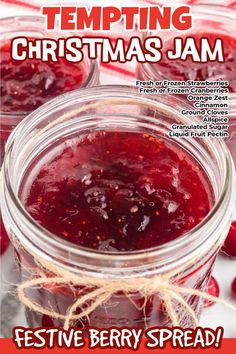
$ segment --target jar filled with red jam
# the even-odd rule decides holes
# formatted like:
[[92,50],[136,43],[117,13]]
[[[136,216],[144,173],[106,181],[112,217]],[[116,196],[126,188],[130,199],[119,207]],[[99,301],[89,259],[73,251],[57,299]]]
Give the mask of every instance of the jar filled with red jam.
[[[25,304],[28,326],[63,326],[72,304],[86,298],[84,302],[74,309],[74,315],[87,314],[70,322],[71,326],[80,327],[95,326],[101,328],[115,326],[136,326],[143,327],[173,325],[173,320],[163,300],[167,290],[156,285],[158,279],[168,277],[169,283],[190,289],[206,290],[216,256],[228,232],[235,199],[233,184],[235,176],[232,160],[224,142],[219,139],[178,139],[169,137],[170,124],[178,123],[195,123],[194,118],[180,115],[185,103],[175,97],[141,96],[133,87],[111,86],[102,86],[68,93],[47,103],[31,114],[15,129],[7,143],[3,169],[3,190],[2,194],[3,218],[7,231],[13,242],[22,285],[27,281],[40,282],[38,286],[27,287],[23,292],[33,306]],[[182,301],[175,298],[171,302],[180,327],[194,327],[193,318]],[[189,294],[182,297],[199,319],[204,301],[199,297]],[[101,283],[108,289],[115,287],[105,299],[93,298],[93,292],[100,291]],[[63,274],[62,279],[58,284],[58,273]],[[149,288],[142,288],[146,280]]]
[[[222,39],[225,63],[215,62],[199,63],[193,62],[190,55],[186,61],[180,60],[170,60],[163,56],[163,59],[157,63],[146,63],[138,64],[137,69],[137,77],[141,80],[154,80],[159,81],[164,80],[191,81],[220,80],[229,82],[229,86],[223,89],[228,89],[230,100],[235,102],[236,82],[236,36],[235,32],[236,20],[236,10],[225,6],[205,5],[192,5],[191,9],[193,16],[193,29],[182,33],[171,30],[156,34],[163,39],[163,50],[166,51],[173,48],[174,38],[181,36],[184,40],[187,36],[195,38],[195,42],[199,51],[200,43],[201,38],[207,38],[213,47],[216,39]],[[236,129],[235,108],[233,113],[230,101],[229,112],[229,136],[227,142],[235,161],[236,149],[235,137],[236,135]]]
[[[57,62],[44,62],[34,59],[27,59],[23,61],[16,61],[11,58],[11,40],[16,37],[24,36],[32,40],[43,37],[48,38],[49,34],[45,30],[45,25],[43,17],[19,16],[17,17],[5,18],[0,20],[0,32],[1,36],[0,45],[1,57],[0,61],[1,91],[0,117],[1,123],[0,129],[1,137],[1,160],[4,154],[4,146],[7,139],[13,128],[28,114],[44,103],[59,95],[78,88],[94,86],[99,83],[99,72],[97,62],[89,60],[85,52],[83,61],[80,63],[72,63],[62,58]],[[59,33],[56,35],[50,33],[50,37],[54,38],[63,36]]]

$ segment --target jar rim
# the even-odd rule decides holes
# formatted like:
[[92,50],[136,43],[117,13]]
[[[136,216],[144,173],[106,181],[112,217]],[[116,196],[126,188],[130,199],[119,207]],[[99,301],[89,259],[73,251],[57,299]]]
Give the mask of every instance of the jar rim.
[[[33,24],[37,23],[41,25],[45,25],[44,17],[41,15],[19,15],[15,16],[11,16],[0,18],[0,25],[6,23],[4,22],[13,21],[17,21],[20,23],[24,24],[24,22],[32,22]],[[82,88],[86,87],[90,84],[99,68],[99,64],[98,59],[89,59],[87,55],[86,54],[86,59],[89,63],[89,72],[87,76],[85,81],[82,84],[80,88]],[[0,110],[0,113],[1,117],[6,118],[16,118],[16,120],[21,119],[25,117],[31,113],[33,111],[23,112],[19,111],[13,112],[15,111],[5,112]]]
[[[25,127],[26,123],[37,117],[43,108],[44,112],[49,111],[54,106],[79,97],[94,97],[105,92],[108,96],[119,92],[125,97],[134,97],[138,94],[139,98],[153,103],[155,100],[153,96],[149,99],[138,93],[137,89],[133,86],[111,85],[104,86],[98,86],[90,88],[85,88],[66,93],[46,103],[32,113],[18,125],[11,135],[6,146],[6,153],[3,165],[4,189],[7,188],[10,198],[16,206],[16,210],[20,213],[23,219],[34,233],[34,236],[38,234],[41,239],[49,244],[53,247],[61,247],[62,250],[66,249],[69,253],[79,257],[83,256],[86,260],[90,258],[107,262],[112,261],[113,263],[117,261],[127,262],[141,260],[150,261],[154,259],[158,256],[164,255],[177,249],[183,249],[187,246],[189,241],[193,241],[193,239],[200,240],[202,245],[205,244],[206,239],[199,237],[206,234],[209,227],[210,221],[221,212],[225,216],[225,208],[224,201],[228,200],[227,211],[234,201],[234,194],[232,197],[232,189],[234,174],[234,166],[228,149],[223,140],[219,139],[215,143],[219,145],[216,150],[220,150],[224,159],[222,165],[225,163],[226,172],[223,186],[222,186],[220,195],[207,215],[201,222],[192,229],[178,238],[156,247],[137,251],[125,252],[105,252],[87,248],[73,244],[51,233],[36,222],[26,211],[15,192],[11,182],[11,177],[9,174],[9,162],[10,154],[14,144],[17,135],[20,135],[21,131]],[[179,98],[173,97],[173,101],[183,102]],[[155,118],[146,118],[149,120]],[[4,199],[6,195],[3,193]]]
[[[213,16],[218,16],[227,20],[231,19],[235,21],[236,21],[236,8],[229,8],[228,6],[221,4],[223,5],[211,4],[192,4],[191,9],[197,13],[205,15],[209,14],[211,21]],[[153,63],[140,63],[140,65],[145,72],[150,80],[152,76],[154,79],[157,74],[161,77],[161,79],[165,80],[172,79],[162,74],[161,71],[155,69]],[[143,40],[149,35],[157,32],[154,31],[152,32],[145,32],[142,37]]]

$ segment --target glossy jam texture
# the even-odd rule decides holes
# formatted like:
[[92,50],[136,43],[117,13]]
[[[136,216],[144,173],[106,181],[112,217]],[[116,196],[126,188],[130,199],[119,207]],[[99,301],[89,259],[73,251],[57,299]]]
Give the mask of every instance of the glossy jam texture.
[[22,192],[22,198],[27,210],[37,222],[50,231],[66,240],[78,245],[102,251],[129,251],[146,249],[160,245],[177,238],[193,228],[206,216],[211,207],[211,196],[209,184],[206,176],[198,163],[189,156],[185,151],[162,139],[146,134],[130,132],[123,132],[101,131],[70,140],[65,142],[61,149],[51,161],[42,166],[33,180],[27,195]]
[[31,59],[27,59],[23,61],[16,61],[11,59],[11,42],[7,41],[1,47],[0,71],[1,81],[1,112],[30,112],[51,99],[59,95],[72,90],[80,88],[87,76],[85,65],[83,63],[75,64],[62,59],[57,62],[42,62],[38,60]]
[[[230,82],[229,89],[230,91],[235,92],[236,90],[236,40],[229,36],[223,36],[218,34],[206,33],[192,35],[195,39],[196,44],[198,49],[200,46],[200,39],[204,37],[204,38],[208,38],[209,42],[213,46],[217,38],[221,38],[223,42],[223,46],[225,61],[224,63],[215,62],[207,63],[194,63],[190,57],[186,61],[178,60],[171,61],[164,55],[162,60],[156,64],[156,68],[160,73],[161,77],[168,78],[174,80],[192,80],[203,81],[209,79],[215,80],[220,79],[226,80]],[[173,41],[171,40],[165,44],[166,50],[173,49]]]

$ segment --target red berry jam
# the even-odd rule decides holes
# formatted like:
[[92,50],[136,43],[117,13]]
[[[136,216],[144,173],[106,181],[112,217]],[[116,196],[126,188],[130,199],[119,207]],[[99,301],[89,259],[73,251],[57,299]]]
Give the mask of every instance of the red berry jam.
[[[24,184],[27,188],[22,187],[20,197],[26,208],[33,218],[45,228],[62,238],[76,245],[105,252],[114,252],[144,250],[166,243],[179,237],[195,227],[207,214],[212,207],[213,199],[209,181],[203,169],[193,157],[178,145],[166,139],[139,132],[117,131],[112,130],[82,134],[66,140],[53,147],[48,155],[43,155],[44,163],[32,167],[30,174],[25,177]],[[86,317],[71,324],[78,327],[95,326],[99,328],[130,326],[146,327],[171,325],[172,323],[158,292],[145,298],[141,292],[137,291],[128,294],[121,292],[114,293],[106,303],[98,306]],[[56,284],[52,282],[30,290],[30,298],[39,305],[64,315],[72,304],[87,291],[79,285],[73,290],[67,285]],[[193,287],[203,291],[206,287],[211,273],[211,268],[215,258],[214,254],[204,256],[200,262],[195,263],[183,274],[179,276],[178,283],[186,287]],[[32,278],[32,269],[36,270],[35,274],[51,276],[47,271],[41,269],[32,256],[21,248],[17,252],[17,258],[23,279]],[[65,321],[27,309],[26,314],[30,327],[47,326],[63,326]],[[181,311],[180,325],[191,327],[194,322],[179,303],[177,311]],[[186,300],[199,317],[202,305],[200,299],[195,296],[189,296]]]
[[201,222],[210,210],[212,201],[208,180],[200,165],[183,150],[165,140],[146,134],[127,132],[100,131],[65,142],[59,153],[42,167],[35,178],[28,193],[23,199],[27,210],[36,221],[51,232],[75,244],[89,248],[108,252],[141,250],[158,246],[175,239],[192,229]]
[[233,223],[232,221],[231,227],[226,239],[222,248],[223,252],[227,254],[227,255],[232,257],[236,257],[236,221],[234,221]]
[[[204,38],[208,38],[209,42],[213,46],[217,38],[221,38],[223,42],[223,46],[225,61],[224,63],[213,62],[209,63],[193,63],[191,56],[185,61],[179,60],[175,60],[171,61],[164,55],[162,60],[156,64],[156,68],[160,73],[164,77],[173,80],[192,80],[203,81],[209,79],[223,79],[229,81],[229,90],[235,93],[236,89],[236,40],[229,36],[210,33],[202,33],[193,35],[198,49],[200,46],[200,39],[204,37]],[[173,49],[173,44],[172,39],[170,42],[165,44],[165,49],[168,50]]]
[[[219,285],[216,279],[212,276],[211,277],[208,284],[208,291],[209,295],[213,296],[218,298],[220,293],[220,290]],[[204,303],[205,307],[207,307],[211,306],[215,304],[215,302],[206,299]]]
[[0,253],[1,255],[5,252],[8,247],[9,243],[9,239],[6,232],[5,228],[2,221],[2,219],[0,216],[0,231],[1,229],[0,234]]
[[85,65],[71,63],[61,58],[58,62],[43,62],[32,59],[27,59],[23,61],[16,61],[11,59],[11,43],[10,41],[1,46],[1,52],[0,70],[1,80],[1,112],[31,112],[47,101],[61,94],[81,87],[87,76]]

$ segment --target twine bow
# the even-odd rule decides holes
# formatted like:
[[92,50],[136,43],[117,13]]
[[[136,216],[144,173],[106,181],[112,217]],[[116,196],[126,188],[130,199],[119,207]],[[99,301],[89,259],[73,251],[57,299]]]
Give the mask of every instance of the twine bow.
[[[111,296],[118,292],[123,292],[136,307],[137,306],[129,295],[138,292],[143,295],[145,299],[154,294],[158,294],[165,305],[166,311],[172,322],[173,326],[179,326],[180,320],[173,304],[173,300],[175,300],[184,307],[192,320],[196,328],[199,322],[196,314],[184,298],[183,296],[192,295],[214,302],[220,303],[232,310],[236,312],[236,306],[222,299],[217,298],[205,292],[192,288],[185,287],[174,282],[173,279],[178,273],[177,271],[168,273],[164,275],[159,275],[152,277],[140,277],[129,279],[120,279],[116,280],[95,278],[88,276],[79,275],[79,276],[41,260],[40,264],[47,272],[49,271],[54,275],[48,278],[45,274],[30,280],[24,282],[18,286],[18,293],[20,301],[27,307],[32,310],[49,316],[64,321],[64,329],[68,329],[73,321],[80,320],[84,317],[88,317],[97,307],[109,300]],[[31,289],[36,286],[42,286],[47,284],[56,285],[66,285],[71,287],[77,293],[76,287],[83,287],[83,295],[79,296],[71,306],[67,310],[65,315],[43,307],[26,295],[26,290]],[[146,304],[145,300],[143,304],[139,309],[142,310]],[[80,308],[80,313],[75,313]]]

